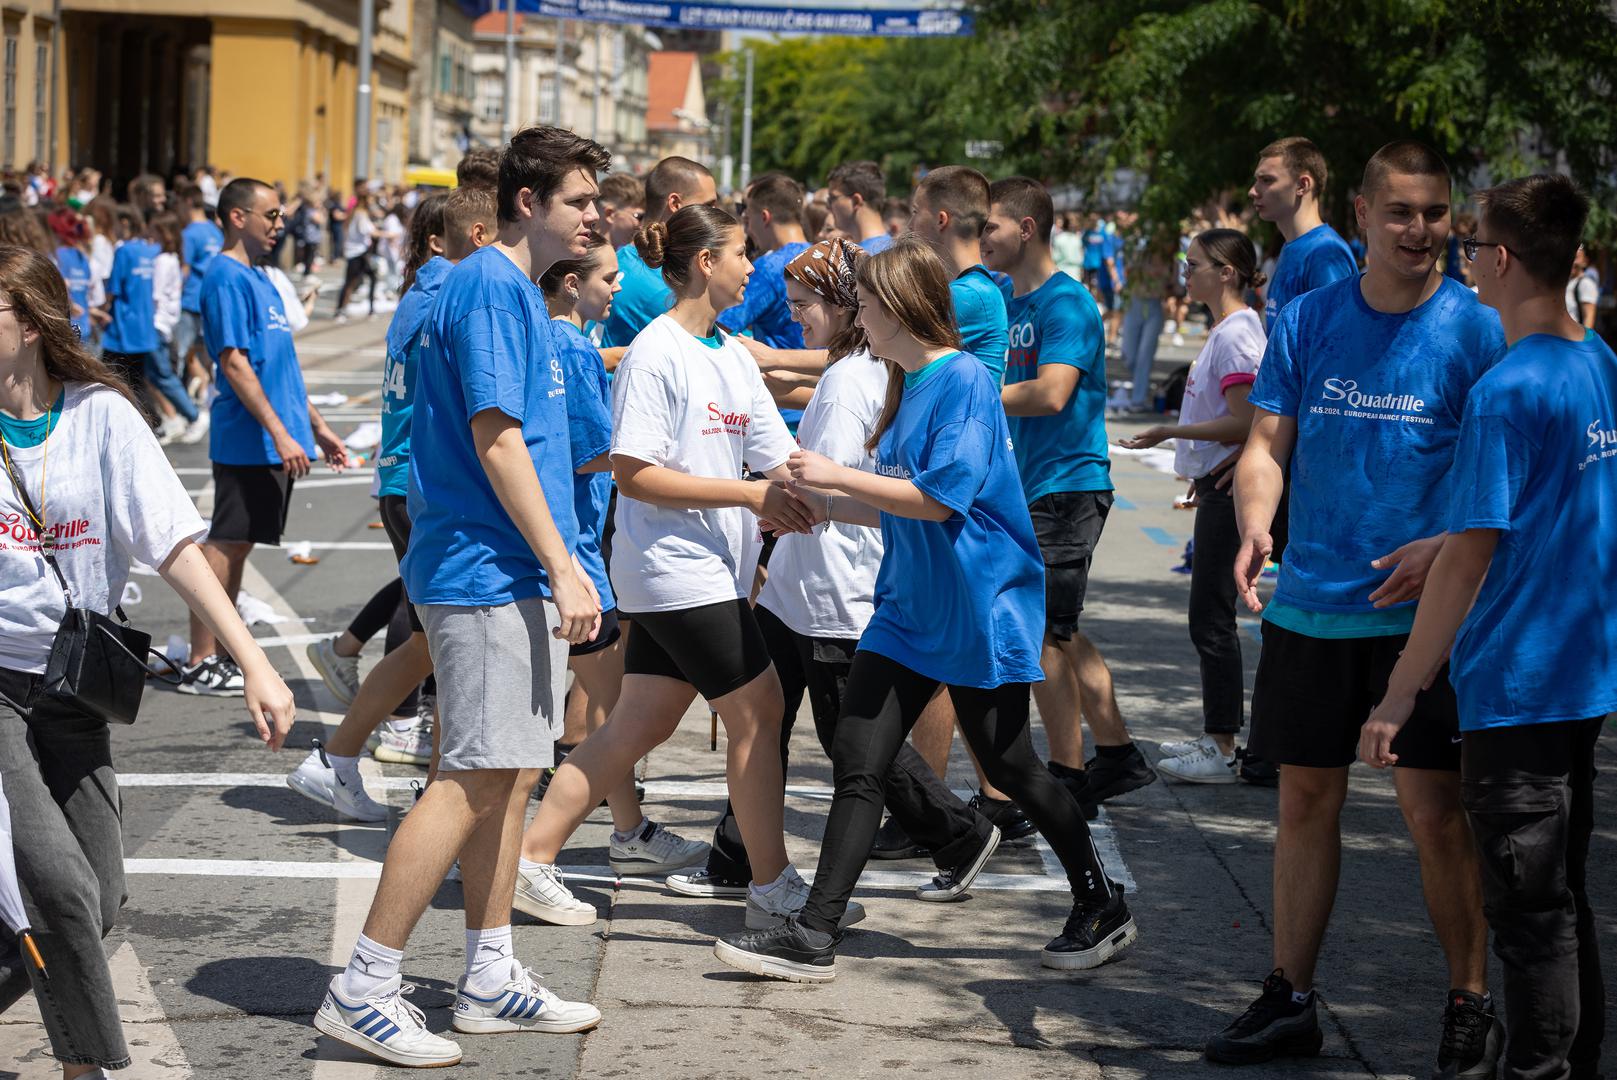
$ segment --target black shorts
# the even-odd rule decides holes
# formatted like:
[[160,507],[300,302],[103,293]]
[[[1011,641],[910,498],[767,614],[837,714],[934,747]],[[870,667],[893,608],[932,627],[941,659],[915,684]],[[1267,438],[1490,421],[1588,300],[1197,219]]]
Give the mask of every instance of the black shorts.
[[1033,501],[1029,509],[1045,569],[1046,625],[1051,636],[1058,640],[1070,640],[1077,631],[1078,618],[1083,609],[1094,551],[1099,541],[1114,498],[1110,491],[1052,493]]
[[770,667],[771,660],[764,637],[749,603],[742,598],[688,609],[628,614],[635,626],[625,650],[625,674],[657,675],[690,683],[709,703],[743,687]]
[[[1389,677],[1407,641],[1407,635],[1336,639],[1318,638],[1290,631],[1265,620],[1262,626],[1262,647],[1252,695],[1249,752],[1274,763],[1321,768],[1349,767],[1357,758],[1360,729],[1385,693]],[[1457,704],[1446,664],[1431,688],[1417,695],[1412,716],[1391,745],[1399,767],[1458,771],[1461,751]]]
[[[406,497],[390,494],[381,496],[378,500],[383,526],[396,555],[396,560],[401,562],[406,552],[411,531],[411,521],[408,514]],[[414,606],[409,600],[407,590],[401,583],[401,587],[404,591],[403,601],[407,607],[409,625],[412,633],[423,633],[424,629]]]
[[600,627],[596,639],[568,647],[570,656],[586,656],[609,648],[621,638],[623,632],[620,622],[618,610],[614,608],[602,611]]
[[294,482],[289,472],[278,465],[231,465],[215,463],[211,466],[214,485],[214,506],[208,539],[225,542],[277,545],[281,543],[288,515]]

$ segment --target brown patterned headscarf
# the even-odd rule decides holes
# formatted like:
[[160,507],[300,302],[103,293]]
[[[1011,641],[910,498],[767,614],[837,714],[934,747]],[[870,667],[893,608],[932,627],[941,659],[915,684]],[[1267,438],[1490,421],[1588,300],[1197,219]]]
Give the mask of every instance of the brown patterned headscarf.
[[854,308],[858,306],[855,278],[855,262],[866,254],[858,244],[839,238],[817,242],[791,260],[785,267],[784,275],[812,290],[828,302],[839,307]]

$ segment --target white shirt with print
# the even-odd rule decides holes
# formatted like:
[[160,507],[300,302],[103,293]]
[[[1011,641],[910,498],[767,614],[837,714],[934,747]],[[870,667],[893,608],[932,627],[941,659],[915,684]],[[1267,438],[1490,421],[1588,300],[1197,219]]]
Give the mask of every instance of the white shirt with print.
[[[793,631],[808,637],[848,640],[860,638],[873,612],[874,586],[884,550],[879,528],[832,522],[808,534],[782,535],[771,558],[769,577],[757,600]],[[887,366],[863,349],[827,367],[799,423],[798,440],[803,448],[819,453],[838,463],[874,473],[876,456],[865,448],[882,412],[889,377]]]
[[[66,577],[75,606],[108,614],[118,605],[133,560],[159,567],[183,540],[202,538],[205,525],[142,416],[119,393],[93,383],[68,383],[61,414],[44,445],[6,449],[56,541],[56,559]],[[41,555],[38,536],[8,475],[0,475],[0,667],[22,672],[43,673],[65,604],[58,580]]]
[[[795,446],[750,353],[735,339],[725,335],[720,348],[709,347],[663,314],[646,327],[632,342],[613,378],[613,456],[636,459],[694,476],[740,480],[748,471],[763,472],[783,464]],[[611,578],[622,612],[633,613],[680,610],[748,596],[762,543],[755,516],[743,508],[679,509],[655,506],[619,494]]]
[[[1201,424],[1230,414],[1224,393],[1232,385],[1254,382],[1266,344],[1266,337],[1262,317],[1250,308],[1243,307],[1228,316],[1213,328],[1188,375],[1179,418],[1179,425]],[[1202,440],[1176,439],[1175,472],[1188,479],[1197,479],[1210,473],[1238,448],[1234,445]]]

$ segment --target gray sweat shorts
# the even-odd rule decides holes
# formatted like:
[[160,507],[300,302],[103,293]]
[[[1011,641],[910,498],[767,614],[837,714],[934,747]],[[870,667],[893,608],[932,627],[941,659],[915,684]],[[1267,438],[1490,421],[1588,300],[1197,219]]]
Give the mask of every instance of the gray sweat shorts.
[[535,597],[497,606],[418,605],[417,609],[426,634],[437,682],[440,735],[440,771],[547,768],[553,764],[554,742],[562,736],[568,643],[552,635],[560,622],[554,602]]

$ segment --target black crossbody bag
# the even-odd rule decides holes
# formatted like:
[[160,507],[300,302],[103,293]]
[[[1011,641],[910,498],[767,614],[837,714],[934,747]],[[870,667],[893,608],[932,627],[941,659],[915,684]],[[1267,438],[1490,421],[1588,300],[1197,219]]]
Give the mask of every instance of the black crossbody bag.
[[[105,723],[132,724],[136,720],[147,677],[154,677],[177,686],[182,676],[170,659],[151,648],[152,637],[130,625],[120,606],[114,607],[115,619],[99,612],[75,607],[65,578],[54,555],[55,539],[48,531],[40,530],[41,554],[57,578],[63,592],[66,610],[53,641],[39,696],[74,708]],[[31,518],[41,523],[45,519],[35,508],[9,455],[5,463],[11,480]],[[157,657],[173,673],[172,678],[148,668],[147,656]]]

